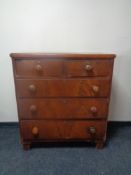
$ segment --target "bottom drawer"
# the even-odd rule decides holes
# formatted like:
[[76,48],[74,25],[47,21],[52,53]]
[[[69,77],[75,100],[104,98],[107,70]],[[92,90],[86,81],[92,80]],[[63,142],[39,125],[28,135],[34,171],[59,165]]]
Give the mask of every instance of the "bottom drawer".
[[43,121],[34,120],[28,121],[24,120],[20,122],[21,128],[21,132],[23,140],[34,140],[38,139],[42,140],[61,139],[75,139],[82,140],[101,139],[105,136],[106,128],[106,121],[87,121],[81,120],[83,121],[78,120],[74,121],[56,121],[50,120],[52,121],[47,120]]

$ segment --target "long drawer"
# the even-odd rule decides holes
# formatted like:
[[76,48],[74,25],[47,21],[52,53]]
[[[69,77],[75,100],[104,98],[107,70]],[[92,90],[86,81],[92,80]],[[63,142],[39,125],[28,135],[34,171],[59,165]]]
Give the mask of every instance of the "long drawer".
[[103,138],[106,130],[106,121],[76,121],[78,120],[70,121],[48,121],[33,120],[31,121],[21,121],[20,125],[21,127],[21,131],[23,139],[24,140],[33,140],[33,138],[36,142],[36,139],[41,140],[48,139],[46,140],[55,139],[81,139],[79,140],[85,139],[83,140],[99,139]]
[[39,77],[47,78],[52,77],[64,77],[62,76],[69,77],[86,77],[95,76],[93,77],[100,76],[110,76],[112,71],[113,64],[113,60],[101,60],[103,59],[97,60],[67,60],[69,61],[50,59],[36,59],[32,60],[24,59],[17,59],[15,63],[16,67],[15,74],[16,77],[34,78]]
[[19,99],[18,102],[19,110],[19,114],[21,119],[89,119],[106,118],[108,113],[108,100],[106,99],[87,99],[83,98],[71,99],[70,98],[66,99],[46,99],[48,98],[42,99],[36,99],[32,98],[34,99]]
[[108,97],[110,93],[110,79],[106,78],[100,79],[88,78],[90,79],[59,79],[53,80],[49,79],[41,80],[33,80],[17,79],[16,81],[16,85],[17,93],[18,97]]

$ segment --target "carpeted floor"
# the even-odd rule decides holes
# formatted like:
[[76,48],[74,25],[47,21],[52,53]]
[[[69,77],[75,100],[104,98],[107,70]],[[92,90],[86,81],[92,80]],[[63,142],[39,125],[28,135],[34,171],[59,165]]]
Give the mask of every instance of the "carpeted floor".
[[19,134],[17,126],[0,126],[0,175],[131,175],[131,125],[129,124],[127,125],[112,125],[108,127],[108,138],[107,143],[105,148],[101,150],[96,150],[94,146],[82,144],[73,144],[57,146],[55,145],[49,145],[42,147],[36,147],[28,151],[23,151],[19,141]]

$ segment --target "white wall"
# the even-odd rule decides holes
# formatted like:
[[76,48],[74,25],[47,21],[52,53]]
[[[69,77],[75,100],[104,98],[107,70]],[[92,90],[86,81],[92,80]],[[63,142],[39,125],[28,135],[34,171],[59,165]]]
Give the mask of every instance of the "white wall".
[[110,120],[118,120],[131,121],[131,0],[0,0],[0,121],[17,121],[17,113],[13,78],[11,60],[8,53],[15,52],[56,52],[94,52],[115,53],[118,55],[115,63],[110,111]]

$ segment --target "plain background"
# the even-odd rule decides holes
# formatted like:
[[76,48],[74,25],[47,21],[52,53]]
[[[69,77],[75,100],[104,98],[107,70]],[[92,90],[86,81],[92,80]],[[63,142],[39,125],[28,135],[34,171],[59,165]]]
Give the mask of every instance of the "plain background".
[[131,0],[0,0],[0,122],[9,121],[17,121],[17,112],[13,77],[11,60],[9,56],[10,52],[87,52],[91,52],[114,53],[118,55],[115,61],[112,91],[109,120],[118,121],[131,121]]

